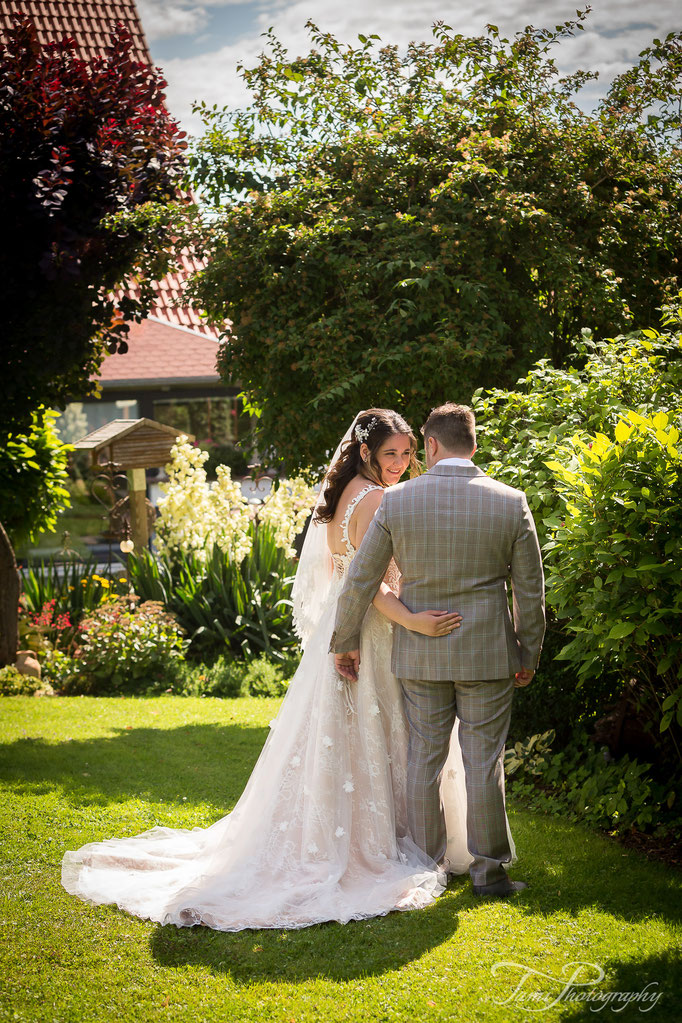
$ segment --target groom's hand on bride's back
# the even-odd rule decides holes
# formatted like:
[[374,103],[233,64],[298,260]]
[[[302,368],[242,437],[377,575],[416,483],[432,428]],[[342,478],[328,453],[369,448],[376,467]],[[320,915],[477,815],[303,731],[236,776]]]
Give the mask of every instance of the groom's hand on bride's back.
[[357,681],[360,662],[360,654],[358,649],[344,653],[336,653],[334,657],[336,669],[341,676],[351,681]]

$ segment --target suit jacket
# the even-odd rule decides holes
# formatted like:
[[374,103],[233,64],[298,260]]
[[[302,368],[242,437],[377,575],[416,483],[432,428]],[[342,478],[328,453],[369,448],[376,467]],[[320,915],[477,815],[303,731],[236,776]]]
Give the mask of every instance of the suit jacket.
[[[521,668],[537,668],[545,627],[543,569],[535,525],[524,493],[493,479],[474,466],[435,465],[426,474],[386,490],[380,506],[352,562],[338,604],[330,650],[344,652],[359,648],[361,623],[393,556],[402,574],[400,600],[413,612],[437,609],[461,613],[461,627],[442,637],[429,637],[395,625],[391,668],[396,678],[430,680],[484,680],[509,677]],[[513,593],[513,623],[507,598],[507,580],[510,576]]]

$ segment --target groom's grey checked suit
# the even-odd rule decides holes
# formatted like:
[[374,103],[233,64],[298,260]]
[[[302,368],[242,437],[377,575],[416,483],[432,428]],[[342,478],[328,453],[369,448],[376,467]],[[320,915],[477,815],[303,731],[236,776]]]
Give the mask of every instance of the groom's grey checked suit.
[[[393,555],[401,573],[400,599],[413,612],[437,609],[461,613],[461,627],[438,639],[394,626],[392,672],[401,681],[409,725],[408,784],[408,811],[413,840],[438,862],[446,847],[445,828],[437,781],[446,759],[455,715],[459,717],[459,734],[466,777],[468,846],[473,859],[470,871],[474,886],[493,884],[506,876],[502,863],[510,859],[504,800],[503,752],[510,719],[515,671],[537,667],[544,634],[544,576],[535,526],[524,493],[488,477],[474,465],[435,465],[426,474],[388,489],[350,567],[339,602],[330,649],[337,653],[359,649],[361,623]],[[510,576],[513,590],[513,622],[509,611],[506,582]]]

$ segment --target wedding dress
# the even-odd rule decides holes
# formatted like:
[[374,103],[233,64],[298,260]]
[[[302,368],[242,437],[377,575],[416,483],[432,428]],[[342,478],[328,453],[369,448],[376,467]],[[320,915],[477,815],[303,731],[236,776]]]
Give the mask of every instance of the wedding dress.
[[[247,928],[297,928],[326,921],[344,922],[427,906],[444,890],[445,873],[413,843],[408,833],[406,801],[407,730],[399,684],[390,671],[392,624],[370,605],[361,629],[361,666],[356,684],[340,678],[328,651],[338,597],[355,551],[348,537],[348,525],[356,506],[374,486],[367,486],[348,504],[343,521],[344,554],[332,554],[333,569],[326,579],[321,603],[307,601],[308,628],[297,623],[307,637],[302,658],[244,791],[233,811],[206,828],[181,829],[159,826],[132,837],[107,839],[64,854],[61,881],[66,890],[90,904],[113,904],[135,916],[177,926],[202,924],[216,930],[235,931]],[[448,834],[447,871],[465,873],[471,860],[466,841],[466,800],[462,762],[455,730],[441,784]],[[398,573],[392,562],[386,582],[397,593]]]

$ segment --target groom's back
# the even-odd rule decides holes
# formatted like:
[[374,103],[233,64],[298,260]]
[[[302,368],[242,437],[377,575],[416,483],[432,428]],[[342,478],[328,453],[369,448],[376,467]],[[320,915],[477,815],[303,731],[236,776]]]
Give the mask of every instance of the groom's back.
[[[435,465],[428,473],[386,492],[382,504],[382,516],[391,534],[395,559],[402,573],[401,600],[414,612],[436,609],[458,612],[462,615],[461,628],[437,639],[399,628],[395,633],[392,670],[401,678],[479,680],[508,677],[521,667],[518,642],[509,610],[506,582],[510,572],[515,544],[524,538],[530,514],[523,493],[484,475],[476,466]],[[542,585],[541,566],[538,579],[530,581],[532,586]],[[534,526],[535,561],[539,564]]]

